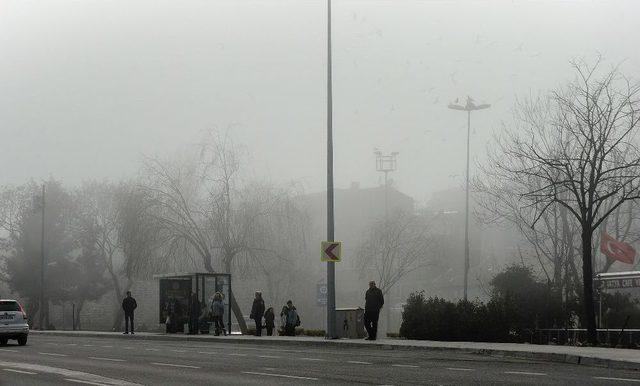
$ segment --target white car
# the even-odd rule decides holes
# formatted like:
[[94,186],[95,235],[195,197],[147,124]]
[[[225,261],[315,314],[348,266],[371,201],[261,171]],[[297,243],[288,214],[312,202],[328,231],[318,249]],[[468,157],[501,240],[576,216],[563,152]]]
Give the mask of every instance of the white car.
[[18,301],[7,299],[0,299],[0,345],[6,345],[9,339],[13,339],[17,340],[19,345],[26,345],[29,332],[29,327],[26,314]]

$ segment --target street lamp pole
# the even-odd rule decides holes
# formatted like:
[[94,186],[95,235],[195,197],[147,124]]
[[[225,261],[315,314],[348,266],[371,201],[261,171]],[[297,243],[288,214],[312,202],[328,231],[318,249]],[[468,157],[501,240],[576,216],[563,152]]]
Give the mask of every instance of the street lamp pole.
[[470,263],[469,252],[470,248],[469,243],[469,185],[470,141],[470,121],[471,111],[490,108],[490,104],[486,104],[476,105],[471,97],[467,97],[466,105],[462,105],[455,103],[450,103],[447,107],[454,110],[467,111],[467,120],[468,124],[467,131],[466,166],[465,211],[465,250],[464,273],[464,300],[467,301],[468,297],[468,275]]
[[41,235],[41,255],[40,290],[40,302],[39,306],[40,310],[39,315],[39,327],[42,331],[44,329],[44,325],[45,305],[46,303],[44,299],[45,293],[44,289],[45,279],[45,252],[44,248],[45,244],[45,186],[43,183],[42,188],[41,206],[42,212]]
[[[332,123],[332,72],[331,39],[331,0],[327,0],[327,241],[334,241],[334,195],[333,172],[333,146]],[[326,339],[337,339],[335,309],[335,262],[329,261],[327,263],[327,322]]]
[[[396,157],[400,152],[393,152],[389,155],[385,155],[379,150],[375,149],[374,152],[376,156],[376,171],[384,173],[384,191],[385,197],[384,196],[385,215],[384,213],[385,230],[388,226],[388,219],[389,213],[388,206],[388,176],[389,172],[395,171],[397,167]],[[391,293],[389,290],[388,295],[386,313],[387,323],[386,327],[388,333],[391,323]]]

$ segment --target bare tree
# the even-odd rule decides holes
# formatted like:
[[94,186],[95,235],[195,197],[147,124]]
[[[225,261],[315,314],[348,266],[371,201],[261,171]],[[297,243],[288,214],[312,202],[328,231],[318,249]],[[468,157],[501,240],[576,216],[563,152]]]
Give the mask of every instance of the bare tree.
[[[200,147],[198,155],[183,162],[165,162],[155,159],[148,160],[144,168],[149,180],[142,187],[149,200],[151,210],[167,240],[164,250],[165,261],[174,261],[179,258],[189,261],[196,267],[202,267],[210,272],[244,273],[253,268],[267,255],[278,255],[276,249],[258,243],[265,231],[265,220],[281,203],[287,192],[278,192],[272,189],[266,189],[264,185],[243,183],[240,173],[240,152],[229,136],[212,133]],[[242,312],[232,292],[229,301],[233,312],[242,331],[247,332]]]
[[434,243],[429,233],[429,222],[425,216],[397,212],[390,215],[389,219],[376,221],[370,228],[364,240],[358,249],[357,256],[358,265],[362,274],[374,274],[381,290],[385,295],[407,274],[429,263],[429,255]]
[[90,240],[95,244],[94,248],[98,254],[113,289],[113,303],[114,309],[113,330],[118,329],[122,322],[121,300],[134,284],[137,278],[148,276],[160,264],[154,254],[161,244],[157,234],[157,227],[145,209],[147,203],[143,193],[132,183],[124,183],[114,184],[105,182],[87,181],[75,193],[78,210],[75,232],[81,236],[81,240]]
[[[520,192],[510,185],[499,183],[488,184],[482,180],[475,180],[474,185],[474,192],[478,199],[479,210],[475,214],[481,222],[516,229],[522,236],[528,247],[524,251],[520,250],[520,257],[530,259],[538,263],[553,293],[566,301],[580,297],[582,285],[582,281],[576,263],[580,253],[580,245],[578,241],[578,225],[574,218],[569,216],[566,208],[556,203],[553,204],[542,213],[539,220],[533,225],[530,220],[540,210],[540,204],[522,205]],[[528,178],[526,183],[532,191],[540,188],[543,181],[535,178]]]
[[[625,78],[615,69],[598,77],[599,62],[592,66],[581,63],[572,63],[577,75],[575,80],[562,89],[551,93],[548,98],[522,102],[515,111],[516,127],[497,139],[497,147],[490,157],[486,170],[490,187],[512,186],[520,198],[521,205],[534,208],[528,223],[534,226],[556,203],[564,208],[578,223],[581,243],[584,315],[590,343],[595,344],[597,340],[593,296],[593,232],[622,204],[640,197],[640,152],[636,146],[640,101],[638,97],[640,88]],[[541,182],[532,186],[531,179]]]

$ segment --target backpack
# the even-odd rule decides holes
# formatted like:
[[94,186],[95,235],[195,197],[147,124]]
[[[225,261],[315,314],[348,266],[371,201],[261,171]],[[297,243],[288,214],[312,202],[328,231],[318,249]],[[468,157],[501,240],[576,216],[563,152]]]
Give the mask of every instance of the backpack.
[[295,308],[288,310],[288,311],[286,315],[286,321],[287,325],[299,326],[300,320],[300,319]]

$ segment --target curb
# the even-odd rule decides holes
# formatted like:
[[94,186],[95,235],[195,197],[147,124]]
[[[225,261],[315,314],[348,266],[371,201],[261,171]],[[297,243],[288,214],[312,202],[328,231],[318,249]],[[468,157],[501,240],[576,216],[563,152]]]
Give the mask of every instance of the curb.
[[374,342],[362,342],[358,343],[345,340],[294,340],[274,338],[263,338],[259,339],[244,336],[238,337],[221,336],[217,337],[209,336],[205,338],[198,335],[176,335],[150,334],[128,335],[99,332],[79,332],[31,330],[30,334],[39,335],[123,339],[131,339],[151,341],[186,342],[209,342],[243,344],[264,344],[293,346],[300,347],[324,347],[328,346],[353,349],[372,348],[383,350],[423,351],[442,352],[451,352],[496,357],[532,360],[546,362],[572,364],[593,367],[640,371],[640,362],[612,359],[601,357],[576,354],[536,352],[521,350],[515,350],[463,347],[408,345],[397,345]]

